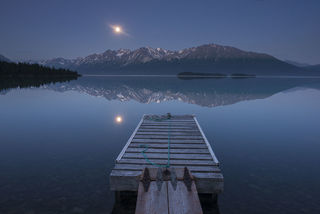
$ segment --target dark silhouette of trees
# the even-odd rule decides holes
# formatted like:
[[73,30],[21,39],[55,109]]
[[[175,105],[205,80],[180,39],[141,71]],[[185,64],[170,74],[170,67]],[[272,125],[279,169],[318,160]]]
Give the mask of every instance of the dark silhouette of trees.
[[78,76],[80,75],[76,72],[65,69],[60,68],[58,69],[52,67],[52,68],[44,66],[38,64],[18,63],[14,63],[1,61],[0,64],[0,76],[12,77],[23,76],[27,77],[28,76],[32,77],[45,76]]
[[63,82],[77,79],[80,75],[76,72],[61,68],[59,69],[47,67],[37,64],[20,63],[16,63],[0,61],[0,91],[6,89],[18,87],[24,88],[25,87],[38,87],[42,85],[50,83]]

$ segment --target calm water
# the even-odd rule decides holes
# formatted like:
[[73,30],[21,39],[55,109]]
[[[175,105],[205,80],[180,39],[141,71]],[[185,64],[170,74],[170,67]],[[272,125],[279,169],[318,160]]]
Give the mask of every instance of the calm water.
[[[222,170],[225,177],[225,190],[218,200],[221,214],[238,213],[320,213],[320,154],[320,79],[293,79],[279,78],[182,80],[176,78],[152,77],[83,77],[76,81],[37,88],[5,90],[0,94],[0,213],[10,214],[83,213],[110,213],[113,207],[114,199],[113,193],[109,191],[108,177],[115,159],[143,115],[147,113],[162,114],[169,112],[173,114],[195,114],[222,165]],[[118,124],[113,121],[117,115],[123,116],[123,123]]]

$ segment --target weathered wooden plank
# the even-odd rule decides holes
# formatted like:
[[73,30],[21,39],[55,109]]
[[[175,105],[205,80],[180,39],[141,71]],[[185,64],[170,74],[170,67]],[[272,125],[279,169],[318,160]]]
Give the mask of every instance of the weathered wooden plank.
[[112,170],[111,175],[112,176],[121,176],[134,177],[134,180],[135,178],[138,182],[140,178],[142,172],[135,171],[121,170]]
[[183,125],[181,126],[188,125],[196,125],[195,121],[193,119],[192,121],[186,122],[177,122],[171,121],[161,122],[157,122],[151,121],[153,122],[148,121],[144,121],[143,124],[144,125],[153,125],[157,126],[166,125],[176,125],[178,126]]
[[174,139],[185,139],[183,140],[190,139],[194,139],[203,140],[202,136],[184,136],[182,135],[178,136],[169,134],[171,135],[144,135],[136,134],[134,138],[135,139],[169,139],[167,138]]
[[[143,171],[115,170],[112,170],[110,177],[110,187],[112,191],[138,191],[139,179],[142,172]],[[199,194],[200,193],[220,193],[223,191],[224,185],[223,181],[223,177],[221,173],[207,173],[208,177],[204,175],[205,173],[192,172],[192,174],[195,178],[195,183]],[[177,173],[178,178],[180,173]],[[189,164],[187,168],[191,167]]]
[[[203,140],[193,139],[184,140],[174,139],[170,139],[170,143],[183,144],[204,144],[204,142]],[[132,139],[132,142],[137,143],[168,143],[168,139],[134,139],[136,138]]]
[[[204,143],[200,144],[181,144],[171,143],[170,146],[171,149],[207,149],[207,147]],[[153,143],[148,145],[149,150],[151,148],[157,149],[158,148],[168,148],[168,144],[166,143]],[[140,143],[131,143],[128,148],[141,148],[141,145],[144,145]]]
[[188,191],[185,185],[182,181],[178,181],[180,182],[177,182],[177,186],[176,190],[174,190],[170,182],[167,182],[168,191],[169,211],[170,214],[185,214],[189,213],[196,214],[203,214],[202,209],[198,195],[198,193],[194,182],[192,182],[191,189],[190,193],[189,191]]
[[205,193],[219,193],[223,192],[224,186],[224,179],[222,174],[220,173],[213,173],[211,172],[207,173],[203,173],[193,172],[192,175],[196,178],[195,181],[198,191],[198,192]]
[[[212,160],[212,158],[210,154],[170,154],[170,160]],[[156,153],[150,153],[146,154],[147,158],[151,160],[152,159],[159,159],[167,160],[168,158],[168,154]],[[145,159],[142,153],[128,153],[126,152],[123,156],[123,158],[132,159]]]
[[144,120],[147,121],[153,121],[157,122],[168,121],[168,120],[173,121],[192,121],[193,119],[193,117],[183,118],[177,118],[171,117],[170,119],[166,118],[163,118],[159,120],[160,119],[153,119],[145,117],[144,116]]
[[[194,115],[186,114],[184,115],[171,115],[171,118],[174,119],[191,119],[195,116]],[[150,114],[148,115],[144,115],[145,120],[146,119],[154,116],[156,117],[159,117],[159,115]]]
[[166,124],[162,123],[143,123],[140,125],[145,126],[160,127],[164,126],[165,127],[169,127],[167,126],[174,127],[181,127],[179,126],[186,127],[195,127],[198,125],[195,122],[193,123],[164,123]]
[[167,123],[145,123],[145,122],[141,124],[144,126],[157,126],[155,127],[160,126],[170,126],[172,127],[179,126],[177,127],[182,126],[194,126],[198,125],[194,122],[190,123],[192,122],[188,123],[171,123],[173,122]]
[[144,189],[142,182],[139,182],[138,193],[136,207],[135,213],[138,214],[168,214],[168,203],[167,186],[166,182],[163,184],[160,191],[158,191],[156,182],[151,182],[150,185],[148,192],[145,192]]
[[192,114],[182,114],[180,115],[171,115],[171,118],[176,118],[181,119],[188,118],[192,118],[195,116]]
[[[170,148],[170,154],[210,154],[208,150],[206,149],[178,149]],[[146,154],[151,153],[162,153],[166,154],[168,153],[168,149],[167,148],[157,149],[151,148],[147,148],[149,149],[145,151]],[[131,147],[127,148],[126,153],[141,153],[146,148],[129,148]]]
[[184,130],[180,129],[170,129],[172,130],[166,129],[139,129],[139,132],[164,132],[168,133],[168,132],[172,133],[177,132],[181,132],[196,133],[200,133],[196,130],[189,129],[191,130],[182,129]]
[[142,173],[138,171],[112,170],[110,174],[110,187],[111,191],[137,191],[139,180],[141,174]]
[[[171,160],[170,163],[171,166],[217,166],[217,163],[214,162],[210,160]],[[123,158],[117,163],[130,164],[136,164],[151,165],[144,159],[131,159]],[[167,164],[167,160],[157,159],[153,159],[152,162],[163,165]]]
[[[213,173],[217,173],[221,172],[220,168],[215,166],[188,166],[188,168],[192,173],[199,172],[204,172],[209,173],[207,172]],[[115,165],[114,170],[126,170],[135,171],[139,171],[141,172],[146,166],[147,165],[135,164],[119,164],[119,163]],[[175,166],[172,168],[179,169],[184,169],[184,166]]]
[[191,119],[172,119],[156,120],[152,120],[144,119],[144,122],[157,122],[155,123],[169,122],[169,121],[172,122],[194,122],[193,118]]
[[191,130],[196,130],[196,128],[190,127],[169,127],[171,128],[167,127],[163,127],[147,126],[143,126],[145,127],[140,127],[140,130],[146,129],[155,130],[173,130],[177,131],[177,130],[181,131],[188,130],[186,131]]
[[[171,115],[171,117],[169,118],[176,119],[183,119],[187,118],[188,119],[192,118],[194,115],[190,114],[181,114],[179,115]],[[153,114],[146,114],[148,115],[144,115],[145,120],[146,119],[152,117],[159,117],[159,115]],[[168,115],[164,115],[161,117],[165,117]]]
[[200,179],[200,178],[203,179],[207,178],[208,179],[213,179],[217,181],[223,181],[223,179],[224,179],[222,174],[220,173],[208,173],[196,172],[198,173],[193,173],[193,177],[194,176]]
[[[160,140],[153,139],[155,140],[142,141],[144,142],[140,141],[136,141],[131,143],[130,145],[133,144],[137,144],[141,145],[138,147],[146,147],[146,146],[148,147],[153,145],[154,144],[161,144],[168,145],[168,142],[166,142],[162,140],[158,139]],[[206,145],[204,142],[190,141],[176,141],[172,142],[172,140],[170,145],[173,144],[184,144],[203,145],[207,146]],[[139,140],[138,138],[137,140]]]
[[[192,131],[190,130],[196,131],[200,131],[196,128],[192,128],[194,129],[190,128],[188,129],[182,129],[182,131]],[[156,126],[149,126],[151,127],[147,128],[142,127],[141,129],[152,129],[150,130],[158,129],[158,128]],[[164,126],[166,127],[159,128],[160,129],[158,130],[163,130],[161,131],[169,129],[169,125],[168,127]],[[177,128],[173,127],[170,127],[170,130],[174,130]],[[187,128],[189,127],[184,127]]]
[[149,121],[145,120],[144,119],[143,124],[147,124],[152,125],[150,124],[160,125],[169,124],[174,125],[187,124],[187,125],[191,124],[196,125],[195,121],[193,120],[187,122],[179,121],[173,121],[169,120],[165,121]]
[[[201,133],[199,132],[170,132],[171,136],[200,136],[201,138]],[[161,135],[168,136],[168,132],[160,132],[156,131],[152,132],[142,132],[138,130],[139,131],[135,134],[138,135]]]
[[208,149],[211,154],[214,161],[218,164],[219,164],[219,162],[214,153],[212,149],[210,144],[201,128],[201,127],[196,118],[195,116],[194,118],[195,122],[196,122],[199,129],[208,148]]
[[126,145],[125,145],[120,153],[117,158],[116,161],[120,160],[128,147],[132,140],[139,128],[143,121],[143,119],[141,119],[139,123],[130,137],[127,142]]
[[[194,134],[199,134],[199,133],[201,134],[199,130],[176,130],[172,129],[174,130],[170,130],[171,133],[179,133]],[[139,129],[138,132],[156,132],[167,133],[169,132],[169,129],[165,130],[161,130],[149,129]]]
[[[134,143],[138,143],[140,145],[145,147],[146,146],[150,147],[149,146],[149,145],[156,144],[161,144],[168,145],[168,142],[163,141],[165,140],[159,139],[153,139],[152,141],[152,139],[144,141],[138,141],[141,139],[136,139],[137,141],[131,143],[130,145]],[[171,144],[200,144],[200,145],[202,144],[207,145],[203,142],[191,141],[186,141],[184,142],[183,140],[179,141],[177,140],[173,142],[172,141],[174,140],[171,140]]]
[[193,119],[189,120],[166,120],[158,121],[148,120],[144,119],[144,123],[194,123],[194,120]]
[[160,120],[149,120],[145,118],[144,119],[145,122],[158,123],[162,123],[160,122],[164,123],[162,122],[167,123],[168,121],[173,122],[194,122],[193,118],[189,118],[185,120],[180,120],[182,119],[178,120],[174,119]]
[[183,126],[191,127],[195,127],[198,125],[194,122],[192,123],[143,123],[140,125],[145,126],[149,126],[162,127],[162,126],[166,127],[170,126],[171,127],[178,127],[182,126],[185,127]]
[[198,130],[198,128],[197,127],[187,126],[176,126],[174,127],[170,126],[172,127],[168,126],[142,126],[139,128],[143,129],[147,129],[162,130],[168,130],[166,129],[173,130]]

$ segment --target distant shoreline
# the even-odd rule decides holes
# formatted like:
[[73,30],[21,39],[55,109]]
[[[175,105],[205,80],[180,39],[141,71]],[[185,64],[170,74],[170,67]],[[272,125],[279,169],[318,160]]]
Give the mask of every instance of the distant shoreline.
[[[143,75],[135,74],[137,75],[131,74],[133,75],[123,74],[118,74],[120,75],[114,74],[82,74],[83,77],[175,77],[176,79],[177,75]],[[294,75],[290,76],[278,75],[258,75],[254,77],[257,78],[320,78],[320,76],[300,76]],[[229,76],[225,77],[228,78],[232,78]],[[201,77],[205,77],[207,76],[203,76]]]

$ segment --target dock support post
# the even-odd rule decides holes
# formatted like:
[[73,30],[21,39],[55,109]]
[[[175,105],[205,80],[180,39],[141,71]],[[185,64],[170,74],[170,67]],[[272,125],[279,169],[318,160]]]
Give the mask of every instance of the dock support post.
[[136,203],[137,192],[131,191],[116,191],[114,192],[115,196],[115,202],[113,207],[112,214],[133,214],[135,213],[135,209]]

